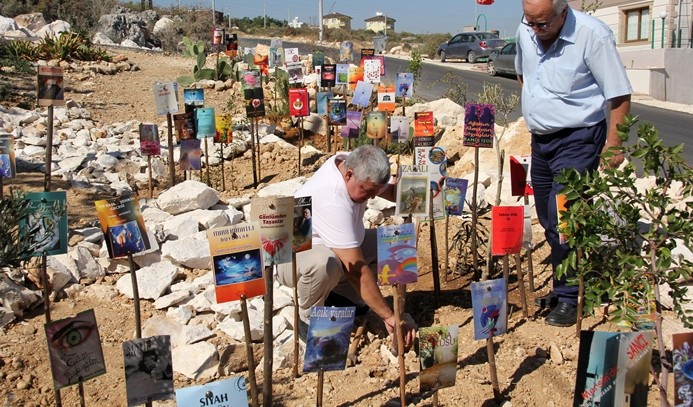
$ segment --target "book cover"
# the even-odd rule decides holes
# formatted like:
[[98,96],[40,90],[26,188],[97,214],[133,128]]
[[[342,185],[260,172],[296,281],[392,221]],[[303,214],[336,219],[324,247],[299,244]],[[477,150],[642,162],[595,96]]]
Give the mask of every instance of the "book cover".
[[144,123],[140,123],[139,127],[140,139],[140,150],[143,155],[152,155],[157,156],[161,154],[160,138],[159,137],[158,127],[156,124]]
[[361,50],[360,57],[361,55],[360,62],[360,66],[364,68],[365,61],[368,60],[373,59],[375,56],[375,49],[373,48],[362,48]]
[[386,112],[394,112],[396,107],[395,100],[395,88],[391,86],[378,86],[378,110]]
[[349,41],[344,41],[340,43],[339,61],[345,63],[354,62],[354,51],[353,42]]
[[689,406],[693,405],[693,332],[672,334],[673,344],[673,352],[674,394],[674,405],[677,407]]
[[261,88],[262,87],[261,82],[261,71],[257,70],[247,70],[242,72],[241,78],[242,88],[245,92],[245,90]]
[[201,157],[202,153],[200,148],[201,142],[199,139],[192,139],[188,140],[182,140],[181,144],[179,166],[181,171],[196,170],[201,170]]
[[20,229],[24,233],[33,234],[31,241],[32,257],[40,256],[44,254],[48,255],[67,254],[68,238],[68,228],[66,191],[59,191],[57,192],[30,192],[26,194],[26,198],[29,202],[29,207],[27,217],[20,221]]
[[216,143],[231,143],[233,140],[233,126],[232,115],[227,114],[225,115],[216,115],[215,120],[216,134],[215,132],[214,141]]
[[375,59],[376,59],[380,61],[380,77],[385,76],[386,72],[385,67],[385,59],[383,55],[376,55],[372,58]]
[[162,335],[125,341],[122,346],[123,350],[127,400],[128,407],[135,406],[159,400],[170,400],[175,398],[172,363],[171,344],[170,336]]
[[319,80],[321,77],[321,75],[322,65],[316,65],[318,66],[314,66],[314,72],[317,76]]
[[190,106],[204,106],[204,88],[188,88],[183,90],[183,94],[184,104]]
[[427,112],[419,112],[415,113],[414,128],[414,137],[430,137],[434,136],[434,118],[432,110]]
[[581,331],[580,336],[576,384],[573,401],[573,407],[600,406],[619,406],[642,407],[647,406],[653,338],[655,334],[651,331],[637,332],[621,332]]
[[311,55],[312,63],[314,67],[316,67],[324,65],[325,58],[324,57],[324,53],[321,51],[313,51]]
[[323,92],[316,92],[316,110],[317,114],[322,115],[327,115],[328,109],[328,100],[334,97],[333,92],[329,91]]
[[14,149],[14,136],[0,136],[0,177],[5,178],[14,178],[16,175],[16,165]]
[[531,155],[523,155],[519,156],[515,155],[511,155],[510,158],[511,192],[512,196],[518,196],[533,195],[533,189],[531,185]]
[[413,97],[413,90],[414,80],[413,73],[398,73],[396,77],[396,83],[395,87],[396,89],[396,97],[405,97],[409,98]]
[[419,376],[420,382],[420,392],[435,391],[439,389],[454,386],[455,382],[457,367],[459,326],[455,325],[442,325],[440,326],[433,326],[419,329],[419,356],[421,372]]
[[331,87],[335,86],[336,82],[336,68],[337,68],[336,64],[322,64],[321,71],[321,87]]
[[405,116],[390,116],[390,129],[392,140],[393,142],[402,143],[406,143],[409,138],[409,118]]
[[448,215],[455,216],[461,216],[463,212],[466,193],[468,185],[468,180],[463,178],[453,178],[447,177],[445,180],[444,192],[445,210]]
[[465,106],[465,112],[464,133],[463,146],[485,148],[493,148],[495,129],[495,106],[490,104],[485,104],[467,103]]
[[427,216],[429,211],[430,189],[428,170],[426,166],[409,166],[403,165],[399,181],[397,184],[396,209],[396,215],[401,216],[414,215]]
[[305,88],[296,88],[292,89],[289,89],[289,103],[290,115],[296,117],[302,117],[309,116],[309,99],[308,90]]
[[313,306],[311,310],[309,327],[306,340],[306,347],[303,372],[333,371],[345,369],[347,354],[355,316],[355,307],[333,307]]
[[285,61],[287,65],[289,64],[293,64],[301,62],[300,61],[299,52],[298,48],[286,48],[284,49],[285,55]]
[[38,86],[37,90],[38,106],[62,106],[65,104],[64,95],[64,81],[63,70],[61,67],[39,66],[37,67],[38,79]]
[[284,57],[284,51],[282,47],[275,47],[271,46],[269,53],[269,68],[276,68],[284,65],[283,55]]
[[98,328],[93,308],[79,313],[75,316],[51,322],[44,325],[48,346],[51,370],[55,389],[59,389],[85,381],[106,373],[106,368]]
[[225,30],[222,28],[213,28],[212,35],[212,44],[215,45],[221,45],[223,42],[225,35]]
[[353,96],[352,101],[353,104],[364,108],[369,106],[371,97],[374,87],[372,83],[361,81],[359,81],[356,86]]
[[328,125],[347,125],[347,107],[346,100],[342,99],[329,99],[328,104]]
[[246,112],[246,117],[250,118],[261,117],[265,117],[265,112],[264,95],[262,87],[251,89],[244,89],[244,97]]
[[230,34],[226,34],[226,38],[225,43],[226,47],[225,54],[232,58],[236,57],[238,53],[238,41],[237,34],[232,33]]
[[371,139],[384,139],[387,134],[387,117],[385,112],[374,111],[368,112],[366,121],[367,125],[367,137]]
[[381,61],[378,59],[365,59],[363,66],[364,77],[364,81],[372,83],[380,83],[381,77]]
[[353,110],[348,110],[346,120],[347,118],[347,124],[341,128],[341,134],[342,138],[358,138],[360,133],[361,124],[362,118],[362,112]]
[[506,333],[507,329],[507,293],[505,281],[502,277],[498,279],[471,283],[471,289],[473,310],[474,330],[474,340],[488,339],[491,336],[497,336]]
[[494,206],[492,209],[492,255],[497,256],[519,253],[522,246],[524,226],[524,206]]
[[250,222],[223,227],[208,229],[207,234],[214,273],[216,302],[220,303],[237,300],[243,295],[247,298],[263,295],[265,291],[265,283],[263,277],[263,258],[261,250],[260,228],[258,222]]
[[294,198],[293,221],[292,251],[296,253],[307,250],[312,249],[312,197],[299,197]]
[[289,77],[289,83],[293,84],[302,83],[303,79],[303,65],[301,62],[291,63],[287,62],[287,70]]
[[178,102],[176,94],[176,87],[174,83],[168,82],[155,82],[153,85],[153,90],[157,114],[158,115],[174,114],[179,112]]
[[560,244],[567,244],[568,236],[562,232],[567,225],[567,222],[563,219],[565,215],[561,214],[567,211],[567,198],[565,194],[556,194],[556,213],[558,221],[557,232],[558,230]]
[[215,137],[216,133],[215,114],[214,108],[196,108],[195,111],[195,116],[196,138],[201,139],[211,137]]
[[348,81],[349,79],[349,90],[354,91],[360,81],[363,81],[363,67],[350,65],[349,68]]
[[274,49],[283,48],[283,40],[280,38],[272,38],[270,41],[270,48],[276,48]]
[[191,386],[176,390],[176,403],[177,407],[188,407],[192,406],[209,407],[248,407],[248,397],[245,379],[242,375],[226,379],[195,386]]
[[415,231],[413,223],[405,223],[401,225],[395,225],[381,226],[377,228],[377,251],[378,259],[377,268],[378,284],[383,285],[404,284],[415,283],[418,279],[417,254]]
[[348,85],[349,81],[349,64],[337,64],[336,67],[336,77],[335,84],[338,85]]
[[294,197],[256,197],[251,198],[251,209],[250,214],[251,220],[259,224],[262,248],[263,262],[265,266],[275,265],[292,262],[292,247]]
[[188,113],[182,113],[173,115],[175,129],[179,141],[185,140],[196,139],[194,124],[194,112]]
[[[433,216],[434,220],[445,219],[445,213],[443,197],[443,186],[445,178],[447,174],[447,168],[446,151],[444,147],[436,146],[432,147],[415,147],[415,152],[414,156],[415,164],[421,166],[426,166],[428,170],[431,194],[432,194]],[[428,139],[427,137],[415,137],[415,140]],[[424,221],[428,221],[429,217],[427,215],[422,217]]]
[[137,253],[150,249],[150,244],[145,224],[136,195],[125,195],[118,198],[107,200],[99,200],[95,201],[96,208],[98,217],[110,258],[118,258]]

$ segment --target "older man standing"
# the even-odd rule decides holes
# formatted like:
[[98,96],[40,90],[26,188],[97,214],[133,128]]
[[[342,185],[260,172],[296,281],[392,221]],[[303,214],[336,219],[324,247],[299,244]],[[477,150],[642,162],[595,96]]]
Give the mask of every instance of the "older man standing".
[[[563,187],[553,179],[562,169],[573,168],[582,172],[598,169],[601,151],[620,144],[616,128],[630,110],[630,96],[632,89],[617,51],[613,34],[604,23],[584,13],[572,10],[565,0],[523,0],[523,15],[517,33],[517,53],[515,65],[522,91],[522,109],[524,118],[532,135],[532,159],[531,174],[537,213],[551,249],[553,271],[569,255],[569,246],[560,243],[557,227],[556,195]],[[569,326],[576,323],[577,286],[568,286],[564,279],[554,279],[553,293],[546,297],[556,306],[544,320],[548,325]],[[623,160],[623,156],[614,156],[607,165],[618,166]]]

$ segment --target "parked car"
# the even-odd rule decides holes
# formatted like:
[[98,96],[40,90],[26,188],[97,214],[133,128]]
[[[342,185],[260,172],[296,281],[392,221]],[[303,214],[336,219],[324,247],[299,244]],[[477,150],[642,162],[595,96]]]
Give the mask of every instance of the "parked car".
[[464,58],[470,63],[475,63],[479,58],[490,56],[491,52],[506,45],[506,41],[499,38],[497,34],[489,32],[469,32],[457,34],[449,40],[438,47],[436,54],[440,59],[441,62],[445,62],[447,58]]
[[500,50],[492,52],[488,59],[487,68],[489,75],[494,76],[500,74],[517,75],[515,68],[516,43],[509,43]]

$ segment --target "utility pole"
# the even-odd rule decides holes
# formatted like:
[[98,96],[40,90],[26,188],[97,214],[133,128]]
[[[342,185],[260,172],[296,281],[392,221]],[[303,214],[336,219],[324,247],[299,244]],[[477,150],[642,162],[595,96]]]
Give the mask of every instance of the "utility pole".
[[266,2],[263,2],[263,28],[266,28]]
[[319,32],[319,42],[322,43],[323,39],[323,0],[318,0],[318,4]]
[[216,9],[215,0],[212,0],[212,26],[213,28],[216,27],[216,23],[215,12]]

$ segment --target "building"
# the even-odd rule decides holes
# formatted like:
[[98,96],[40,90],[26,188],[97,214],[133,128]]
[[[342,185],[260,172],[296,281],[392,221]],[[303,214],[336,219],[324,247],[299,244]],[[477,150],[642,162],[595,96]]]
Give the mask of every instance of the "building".
[[302,28],[305,23],[300,21],[298,17],[294,17],[294,19],[289,22],[288,21],[288,26],[292,28]]
[[392,31],[396,30],[394,24],[396,21],[395,19],[388,17],[384,15],[378,15],[364,20],[366,23],[366,29],[377,33],[379,32]]
[[[689,104],[693,104],[693,87],[689,84],[690,68],[693,64],[693,51],[691,15],[693,14],[693,0],[601,0],[598,4],[598,8],[591,14],[601,20],[610,27],[616,38],[619,53],[624,64],[635,93],[647,94],[657,99]],[[569,0],[569,6],[579,10],[582,4],[582,0]]]
[[324,28],[333,29],[342,29],[351,30],[351,23],[352,17],[339,13],[329,13],[331,14],[324,15],[322,20]]

